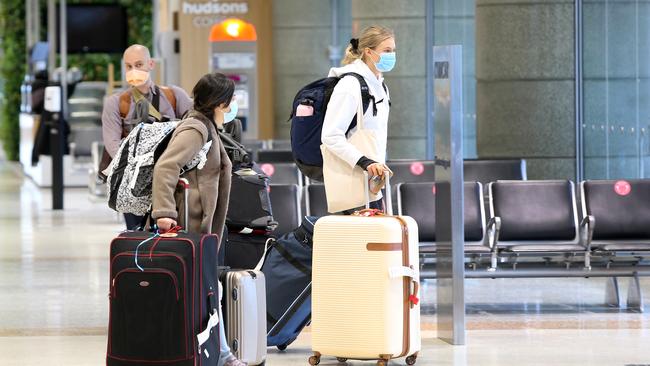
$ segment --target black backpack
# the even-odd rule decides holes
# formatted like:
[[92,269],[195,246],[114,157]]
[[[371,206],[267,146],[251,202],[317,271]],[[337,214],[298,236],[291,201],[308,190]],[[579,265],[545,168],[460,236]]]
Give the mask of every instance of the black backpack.
[[[304,175],[319,182],[323,180],[322,166],[323,162],[320,148],[322,127],[328,104],[334,88],[341,79],[347,76],[354,76],[360,83],[364,113],[372,101],[373,117],[377,114],[376,100],[370,93],[367,83],[360,74],[350,72],[339,76],[329,77],[317,80],[300,89],[294,99],[290,118],[291,122],[291,145],[294,161]],[[307,116],[296,116],[296,110],[301,105],[313,107],[313,115]],[[346,133],[356,126],[356,113]],[[383,88],[387,90],[384,83]]]

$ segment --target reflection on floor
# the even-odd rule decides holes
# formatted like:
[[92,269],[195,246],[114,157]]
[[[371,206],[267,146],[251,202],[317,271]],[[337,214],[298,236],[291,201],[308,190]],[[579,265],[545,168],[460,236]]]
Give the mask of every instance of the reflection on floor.
[[[84,189],[66,190],[65,203],[66,210],[61,212],[51,210],[50,190],[36,188],[30,181],[22,178],[17,166],[0,161],[0,344],[0,365],[101,365],[105,354],[108,294],[108,242],[123,226],[105,203],[91,200]],[[650,317],[644,313],[609,308],[603,305],[605,279],[483,279],[466,281],[468,338],[466,346],[450,346],[436,339],[435,298],[435,281],[426,281],[423,286],[423,319],[424,348],[418,361],[420,365],[610,365],[650,364]],[[309,329],[284,353],[270,348],[267,366],[305,365],[310,352]],[[650,280],[642,279],[642,290],[647,297],[650,293]],[[337,365],[336,359],[324,357],[320,365]],[[621,293],[625,293],[628,280],[621,280]],[[356,361],[350,365],[370,365],[374,363]],[[404,364],[402,359],[390,364]]]

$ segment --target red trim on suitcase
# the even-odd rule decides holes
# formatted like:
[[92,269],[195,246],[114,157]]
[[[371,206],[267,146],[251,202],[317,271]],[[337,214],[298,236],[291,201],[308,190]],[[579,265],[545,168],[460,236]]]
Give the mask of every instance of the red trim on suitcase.
[[[163,238],[160,240],[168,240],[184,242],[188,243],[192,248],[192,258],[193,266],[196,258],[196,248],[192,240],[185,238],[180,238],[176,237],[174,238]],[[117,240],[123,240],[142,241],[150,238],[148,237],[130,237],[118,236],[111,241],[110,248],[110,252],[112,252],[112,248],[114,244]],[[192,303],[191,307],[192,313],[192,325],[196,324],[195,323],[195,306],[194,302],[195,298],[195,288],[194,273],[192,273]],[[107,356],[110,354],[109,351],[111,348],[111,329],[112,319],[111,315],[110,306],[109,307],[109,327],[107,351]],[[197,348],[196,341],[197,343],[196,337],[193,336],[193,348],[192,355],[196,356]],[[112,262],[111,264],[111,268],[109,268],[109,273],[112,273]],[[204,237],[208,235],[201,236],[201,241],[203,241]],[[108,280],[111,281],[113,280],[111,279]],[[111,285],[110,281],[109,286]]]
[[[175,289],[176,297],[177,302],[180,299],[178,287],[178,280],[175,274],[171,271],[164,269],[145,269],[145,271],[141,271],[138,269],[129,268],[131,269],[126,269],[122,270],[115,275],[113,283],[113,287],[111,290],[113,294],[114,298],[118,298],[117,289],[115,286],[115,282],[121,274],[126,273],[150,273],[165,274],[169,276],[173,280]],[[187,343],[185,344],[186,348],[187,348]]]
[[[150,254],[150,257],[175,257],[181,262],[183,270],[183,276],[185,276],[187,272],[187,267],[184,259],[180,255],[173,253],[156,253],[154,254]],[[187,339],[188,329],[187,314],[186,309],[187,303],[186,299],[187,289],[184,285],[183,293],[184,301],[185,332],[186,356],[188,353],[188,345]],[[135,256],[135,253],[129,252],[124,252],[118,254],[111,259],[110,268],[111,268],[110,272],[112,275],[112,270],[115,260],[120,257]],[[111,337],[109,336],[109,348],[107,352],[109,355],[113,349],[110,346],[110,341]],[[109,313],[109,334],[110,336],[110,315]],[[113,284],[113,279],[111,279],[111,289]],[[185,277],[183,278],[183,284],[185,285]],[[193,315],[194,310],[192,310]],[[110,306],[109,311],[110,313]]]

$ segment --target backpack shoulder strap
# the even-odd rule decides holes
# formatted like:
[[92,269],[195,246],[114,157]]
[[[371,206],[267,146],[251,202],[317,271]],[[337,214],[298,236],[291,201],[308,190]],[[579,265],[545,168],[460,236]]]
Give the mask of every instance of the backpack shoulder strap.
[[353,76],[357,79],[360,84],[362,100],[362,104],[364,112],[369,105],[372,100],[373,106],[373,116],[377,116],[377,111],[376,102],[374,96],[370,93],[369,88],[365,79],[362,75],[352,72],[341,75],[341,79],[347,76]]
[[171,105],[174,112],[176,115],[176,103],[177,105],[176,97],[173,90],[170,87],[166,86],[160,86],[159,88],[165,96]]
[[120,118],[125,119],[129,111],[129,110],[131,103],[131,93],[130,89],[129,89],[120,94],[119,101],[119,108]]
[[392,105],[388,91],[388,89],[385,83],[383,81],[382,83],[383,88],[385,91],[387,96],[389,107]]

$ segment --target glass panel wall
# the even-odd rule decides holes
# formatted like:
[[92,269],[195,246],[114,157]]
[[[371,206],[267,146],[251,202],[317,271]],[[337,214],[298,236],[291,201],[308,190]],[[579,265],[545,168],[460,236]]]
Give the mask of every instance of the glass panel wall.
[[463,46],[463,92],[464,148],[464,158],[477,158],[476,139],[476,91],[475,56],[475,0],[434,0],[433,39],[435,45],[450,45],[457,44]]
[[644,178],[650,175],[650,150],[650,0],[639,1],[589,0],[583,2],[583,84],[584,112],[583,131],[584,145],[583,150],[585,179],[601,179]]

